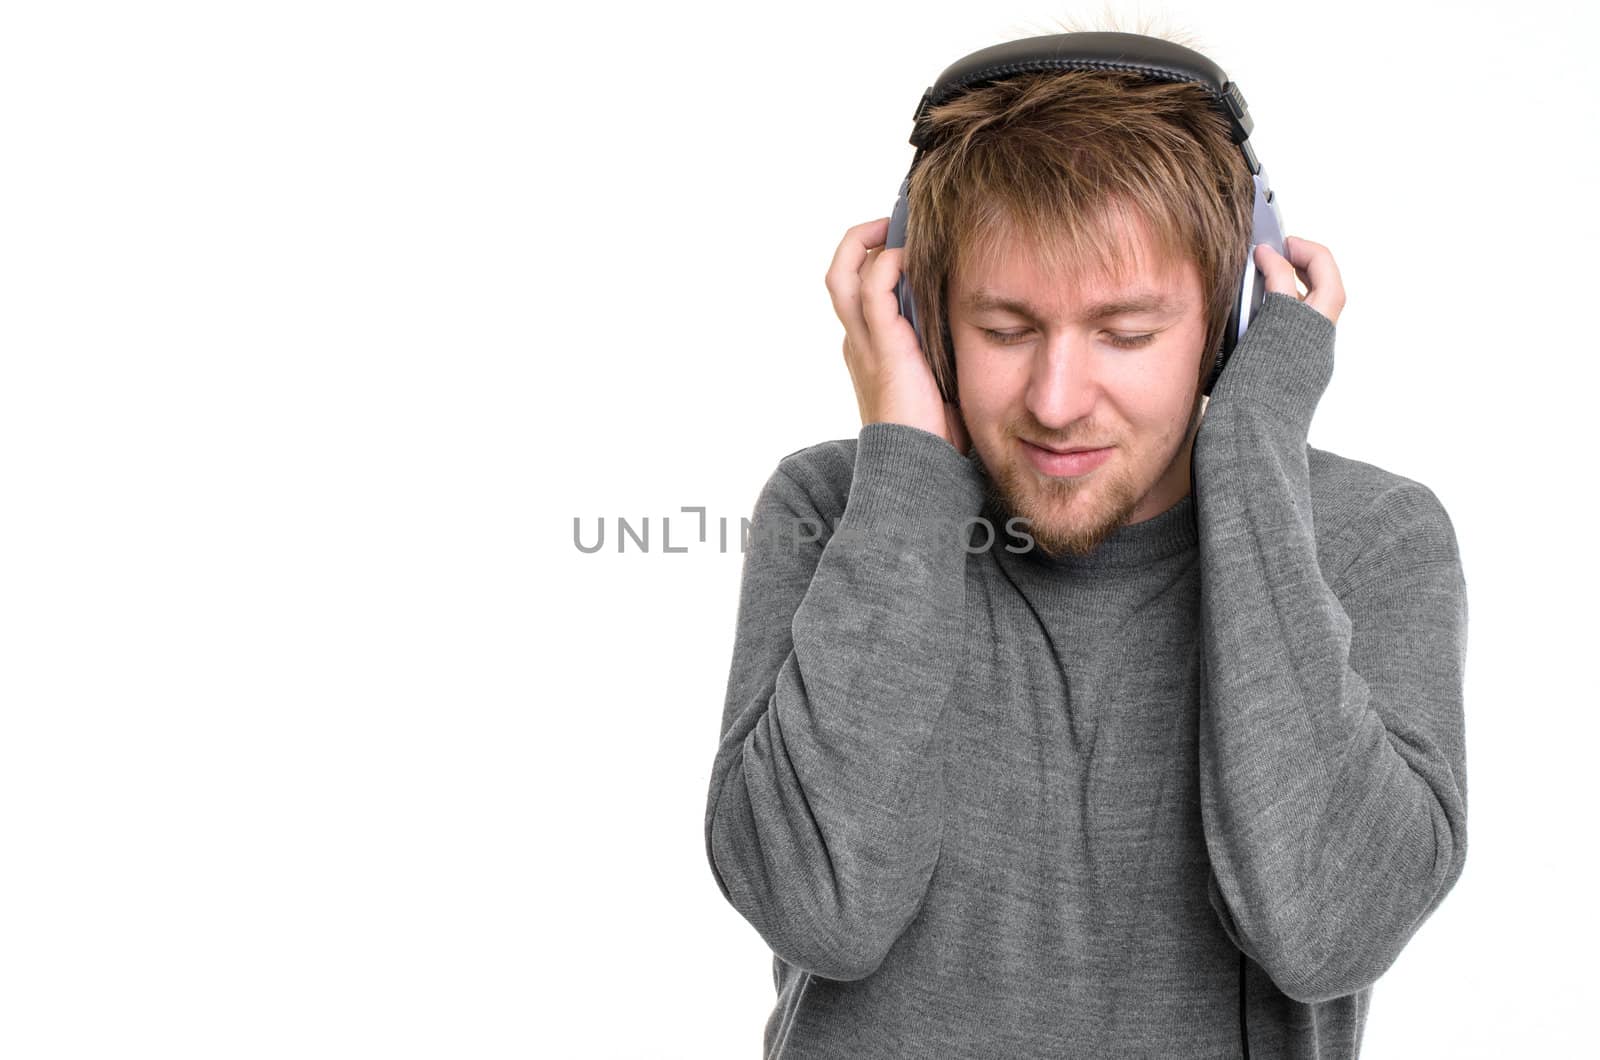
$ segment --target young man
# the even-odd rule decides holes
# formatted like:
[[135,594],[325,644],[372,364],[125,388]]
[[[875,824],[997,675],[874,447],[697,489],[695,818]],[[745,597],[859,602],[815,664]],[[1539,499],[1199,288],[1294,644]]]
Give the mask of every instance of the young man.
[[[1197,89],[1081,72],[1020,78],[969,94],[930,115],[942,135],[912,184],[913,235],[903,250],[884,250],[886,217],[848,230],[827,275],[864,424],[857,438],[825,442],[784,457],[758,497],[743,574],[735,649],[705,818],[708,857],[721,891],[772,947],[778,1000],[765,1032],[766,1057],[1356,1057],[1372,985],[1450,890],[1464,866],[1466,796],[1462,696],[1467,617],[1464,579],[1450,518],[1425,485],[1306,445],[1309,422],[1329,379],[1343,284],[1327,247],[1290,237],[1288,261],[1263,246],[1254,251],[1270,292],[1205,402],[1202,393],[1249,240],[1249,173]],[[927,356],[895,303],[894,284],[904,266],[921,304],[941,309]]]

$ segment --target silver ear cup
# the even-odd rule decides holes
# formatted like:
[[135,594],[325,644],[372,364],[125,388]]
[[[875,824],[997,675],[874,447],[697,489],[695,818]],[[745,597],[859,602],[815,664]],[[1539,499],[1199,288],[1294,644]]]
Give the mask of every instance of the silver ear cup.
[[[908,214],[909,174],[901,183],[891,215],[885,249],[903,248],[905,244]],[[920,346],[926,353],[926,345],[923,338],[910,285],[903,271],[896,283],[896,293],[900,314],[911,322]]]
[[1287,257],[1281,216],[1275,194],[1270,187],[1266,168],[1263,164],[1254,175],[1253,229],[1241,286],[1241,305],[1239,325],[1236,338],[1241,338],[1265,297],[1265,278],[1255,267],[1255,248],[1262,243],[1268,244],[1281,256]]
[[1264,277],[1256,269],[1254,257],[1256,247],[1259,243],[1252,242],[1248,250],[1241,285],[1237,328],[1233,337],[1235,346],[1247,330],[1250,322],[1264,295]]
[[1283,226],[1276,197],[1270,187],[1266,168],[1261,166],[1254,176],[1253,230],[1245,261],[1235,307],[1220,346],[1218,358],[1203,391],[1208,394],[1263,301],[1266,292],[1264,275],[1255,266],[1255,249],[1265,242],[1281,255],[1287,257],[1282,230]]
[[1246,331],[1250,321],[1264,296],[1264,280],[1254,267],[1254,250],[1257,243],[1252,243],[1248,247],[1244,269],[1219,346],[1217,358],[1202,388],[1202,393],[1209,395],[1238,342]]

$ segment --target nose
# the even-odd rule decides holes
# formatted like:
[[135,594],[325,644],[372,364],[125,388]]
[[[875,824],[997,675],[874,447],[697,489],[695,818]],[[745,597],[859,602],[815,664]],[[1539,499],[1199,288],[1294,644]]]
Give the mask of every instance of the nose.
[[1025,402],[1029,410],[1041,425],[1052,430],[1062,430],[1078,420],[1088,418],[1100,396],[1099,363],[1091,342],[1082,336],[1064,333],[1052,337],[1036,354],[1031,367]]

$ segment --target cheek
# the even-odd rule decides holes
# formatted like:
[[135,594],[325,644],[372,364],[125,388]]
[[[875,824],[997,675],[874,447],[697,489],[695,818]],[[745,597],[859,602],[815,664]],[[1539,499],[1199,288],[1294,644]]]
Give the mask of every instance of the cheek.
[[1023,382],[1013,381],[1008,375],[1015,367],[997,358],[976,354],[958,353],[957,362],[959,396],[970,428],[982,431],[986,424],[1002,420],[1011,406],[1020,399]]
[[1134,432],[1149,439],[1166,439],[1183,433],[1197,390],[1197,362],[1192,364],[1188,358],[1180,356],[1158,361],[1130,362],[1129,367],[1107,378],[1107,390],[1122,416]]

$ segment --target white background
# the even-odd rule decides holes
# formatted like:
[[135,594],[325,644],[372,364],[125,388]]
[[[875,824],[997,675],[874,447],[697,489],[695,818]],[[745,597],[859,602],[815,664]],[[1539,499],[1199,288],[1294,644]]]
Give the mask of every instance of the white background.
[[[909,119],[922,90],[946,64],[980,47],[1102,15],[1093,5],[933,3],[668,4],[318,3],[7,4],[0,34],[0,352],[0,1055],[43,1057],[755,1057],[773,994],[768,950],[719,893],[705,858],[703,816],[732,642],[741,555],[716,548],[716,519],[736,526],[781,455],[860,428],[822,275],[846,227],[887,214],[910,157]],[[1332,248],[1348,290],[1334,374],[1310,442],[1427,483],[1453,515],[1470,588],[1468,703],[1472,849],[1461,882],[1375,989],[1365,1058],[1579,1056],[1593,1033],[1577,1013],[1593,999],[1594,526],[1590,476],[1596,376],[1593,18],[1589,4],[1220,4],[1116,5],[1121,26],[1185,31],[1243,87],[1288,230]],[[651,552],[614,551],[617,518],[651,525]],[[573,518],[613,534],[600,554],[575,549]],[[707,544],[695,540],[694,504],[714,520]]]

